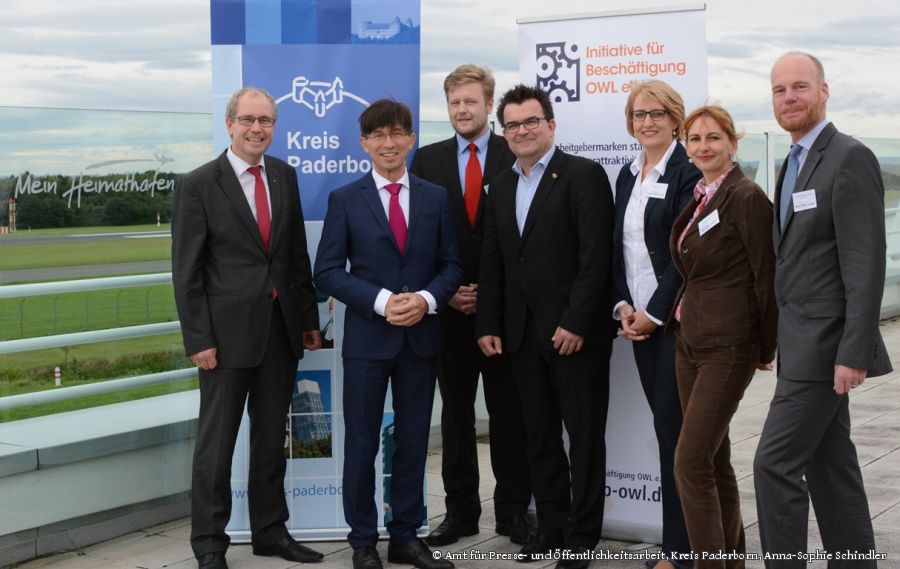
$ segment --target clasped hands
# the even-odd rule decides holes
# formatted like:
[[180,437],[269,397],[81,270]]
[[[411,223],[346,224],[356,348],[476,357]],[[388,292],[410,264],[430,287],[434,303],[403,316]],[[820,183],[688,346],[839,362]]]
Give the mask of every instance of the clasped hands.
[[471,283],[468,285],[461,285],[458,290],[448,302],[450,307],[466,315],[470,315],[476,313],[477,293],[478,283]]
[[[554,348],[561,356],[567,356],[580,351],[583,346],[584,341],[584,337],[568,331],[558,325],[551,339]],[[477,342],[479,347],[485,356],[489,357],[502,354],[502,339],[498,336],[490,335],[486,335],[479,338]]]
[[400,293],[391,295],[388,300],[385,309],[385,317],[390,324],[397,326],[403,326],[407,327],[415,325],[424,317],[428,310],[428,303],[422,295],[415,293]]
[[618,314],[623,328],[618,333],[618,335],[632,341],[641,341],[647,339],[658,326],[658,325],[649,318],[644,310],[636,311],[630,304],[623,304],[618,309]]

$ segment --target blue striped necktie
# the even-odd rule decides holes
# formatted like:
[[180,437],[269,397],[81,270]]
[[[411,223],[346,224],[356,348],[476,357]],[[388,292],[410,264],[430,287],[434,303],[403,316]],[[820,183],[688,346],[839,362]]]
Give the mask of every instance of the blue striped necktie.
[[799,157],[804,147],[798,144],[794,144],[791,148],[787,161],[787,165],[781,189],[780,200],[780,222],[782,231],[785,225],[789,206],[796,183],[799,171]]

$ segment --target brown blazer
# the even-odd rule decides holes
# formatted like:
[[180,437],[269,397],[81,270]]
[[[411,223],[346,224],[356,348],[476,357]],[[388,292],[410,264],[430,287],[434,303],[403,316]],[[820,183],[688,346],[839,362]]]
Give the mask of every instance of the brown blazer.
[[[739,166],[734,167],[697,220],[693,222],[678,251],[677,242],[683,229],[690,220],[698,202],[693,199],[674,223],[670,239],[670,248],[674,262],[683,279],[683,283],[675,299],[682,301],[680,324],[675,320],[673,307],[666,328],[668,332],[679,328],[682,340],[695,349],[751,344],[760,346],[760,362],[767,363],[774,359],[776,343],[777,311],[774,295],[774,256],[771,231],[773,206],[761,189],[744,175]],[[700,236],[699,223],[716,211],[720,221]]]

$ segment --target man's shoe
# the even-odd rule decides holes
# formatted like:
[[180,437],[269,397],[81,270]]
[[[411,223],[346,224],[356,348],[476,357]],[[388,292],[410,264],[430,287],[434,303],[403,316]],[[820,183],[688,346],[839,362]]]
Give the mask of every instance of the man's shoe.
[[501,521],[497,521],[495,530],[498,535],[509,536],[511,542],[520,545],[525,545],[531,540],[534,530],[528,520],[527,514],[514,514],[509,518]]
[[588,548],[581,546],[576,546],[571,548],[567,548],[562,552],[561,557],[556,566],[556,569],[588,569],[592,557],[592,553]]
[[392,563],[413,565],[420,569],[452,569],[455,567],[453,563],[438,556],[437,558],[422,539],[414,539],[412,541],[400,544],[390,542],[388,548],[388,561]]
[[517,561],[525,563],[540,560],[547,560],[546,554],[562,547],[562,537],[557,535],[549,536],[538,532],[528,543],[520,549]]
[[384,569],[376,547],[371,545],[365,545],[354,549],[353,558],[353,569]]
[[464,522],[458,518],[447,515],[439,526],[432,531],[426,538],[427,544],[434,546],[441,546],[451,544],[457,542],[461,537],[475,535],[479,533],[479,527],[477,523],[469,522]]
[[305,546],[299,543],[289,536],[285,536],[277,542],[269,546],[261,547],[253,546],[253,554],[260,556],[277,556],[289,561],[308,563],[318,562],[322,560],[324,555]]
[[225,553],[217,551],[216,552],[212,552],[201,555],[197,558],[199,569],[229,569],[225,559]]

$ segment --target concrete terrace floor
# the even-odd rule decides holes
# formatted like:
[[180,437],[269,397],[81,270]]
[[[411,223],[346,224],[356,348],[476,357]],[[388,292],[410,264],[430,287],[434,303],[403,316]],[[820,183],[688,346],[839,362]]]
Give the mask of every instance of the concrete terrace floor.
[[[853,433],[868,494],[878,552],[888,556],[878,564],[883,569],[900,568],[900,394],[900,320],[882,324],[882,330],[897,371],[883,377],[869,379],[850,396]],[[192,569],[196,567],[189,544],[189,519],[185,518],[124,536],[80,550],[55,555],[21,564],[21,569]],[[756,374],[731,425],[732,461],[738,476],[742,497],[742,510],[749,552],[760,552],[752,473],[752,461],[775,384],[773,372]],[[455,552],[469,551],[513,553],[520,548],[494,533],[493,506],[485,502],[481,522],[481,532],[448,547]],[[283,569],[305,567],[301,564],[253,556],[249,545],[235,545],[228,550],[227,559],[231,569]],[[428,456],[428,509],[433,527],[441,520],[445,511],[440,473],[441,458],[438,448]],[[322,563],[305,566],[331,569],[352,567],[352,551],[345,541],[308,544],[327,555]],[[494,560],[456,560],[457,568],[541,568],[554,566],[554,561],[526,564]],[[493,484],[487,444],[479,444],[482,477],[481,496],[491,496]],[[603,539],[596,551],[643,551],[648,545]],[[597,560],[590,567],[643,569],[642,560]],[[812,509],[810,509],[809,552],[822,547]],[[378,548],[386,567],[400,567],[386,562],[387,542],[380,542]],[[808,567],[826,567],[825,561],[814,561]],[[761,562],[749,561],[747,568],[763,567]]]

